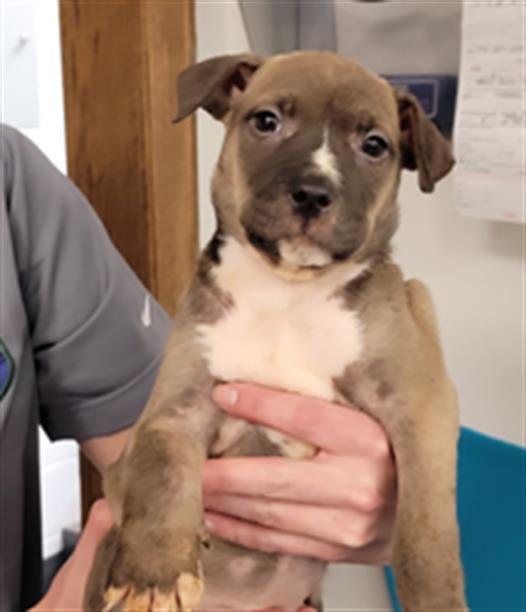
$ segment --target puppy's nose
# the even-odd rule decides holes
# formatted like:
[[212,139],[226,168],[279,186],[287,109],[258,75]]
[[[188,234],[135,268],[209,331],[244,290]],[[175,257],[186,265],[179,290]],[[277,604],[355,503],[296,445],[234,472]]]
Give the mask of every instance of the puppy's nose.
[[292,197],[296,211],[307,218],[318,216],[322,210],[330,206],[332,200],[328,189],[322,186],[313,184],[303,183],[294,188],[291,192]]

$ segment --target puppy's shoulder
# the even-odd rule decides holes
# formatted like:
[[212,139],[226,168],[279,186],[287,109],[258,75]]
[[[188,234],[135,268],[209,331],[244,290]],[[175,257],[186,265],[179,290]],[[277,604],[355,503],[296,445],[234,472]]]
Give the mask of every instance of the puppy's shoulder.
[[404,278],[400,267],[389,258],[374,261],[361,275],[348,282],[342,289],[342,295],[346,305],[349,309],[364,313],[380,308],[385,309],[406,301],[406,295]]
[[221,245],[220,238],[214,237],[208,245],[200,254],[194,276],[177,310],[176,322],[183,320],[188,323],[199,324],[211,324],[222,318],[232,305],[231,297],[219,287],[214,277],[214,273],[221,265],[220,251]]

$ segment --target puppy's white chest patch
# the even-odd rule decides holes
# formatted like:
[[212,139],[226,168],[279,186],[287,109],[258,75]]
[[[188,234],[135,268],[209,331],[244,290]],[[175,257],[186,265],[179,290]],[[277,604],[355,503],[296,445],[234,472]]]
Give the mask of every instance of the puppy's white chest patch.
[[346,366],[359,358],[362,350],[362,337],[360,321],[355,313],[345,308],[341,300],[336,294],[337,290],[364,270],[342,265],[336,266],[319,277],[300,282],[286,280],[279,277],[256,255],[230,238],[221,251],[222,264],[216,269],[214,279],[218,286],[232,298],[233,306],[224,317],[214,324],[198,326],[198,331],[212,375],[224,381],[247,381],[330,400],[335,399],[333,379],[342,375]]

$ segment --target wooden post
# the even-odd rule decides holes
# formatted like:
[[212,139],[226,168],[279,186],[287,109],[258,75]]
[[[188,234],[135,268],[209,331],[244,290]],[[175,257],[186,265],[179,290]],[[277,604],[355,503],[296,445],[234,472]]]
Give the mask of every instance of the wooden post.
[[[178,72],[193,61],[195,45],[192,0],[157,2],[149,0],[121,0],[113,2],[91,2],[84,0],[62,0],[60,6],[68,165],[68,174],[88,198],[102,219],[117,247],[141,279],[170,314],[174,314],[180,294],[189,281],[194,267],[197,244],[196,141],[193,119],[176,126],[170,122],[176,112],[176,77]],[[98,474],[84,460],[81,470],[84,517],[91,502],[101,494]]]

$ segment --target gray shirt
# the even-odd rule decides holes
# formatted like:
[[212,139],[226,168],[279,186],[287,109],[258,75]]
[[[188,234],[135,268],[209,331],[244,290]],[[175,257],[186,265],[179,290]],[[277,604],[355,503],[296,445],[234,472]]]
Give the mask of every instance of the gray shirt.
[[0,612],[17,612],[33,603],[40,593],[41,548],[37,425],[42,424],[51,439],[72,438],[79,440],[112,433],[133,424],[144,406],[156,374],[169,328],[169,318],[153,300],[112,245],[102,225],[81,193],[23,136],[11,128],[1,126],[0,141],[0,407]]

